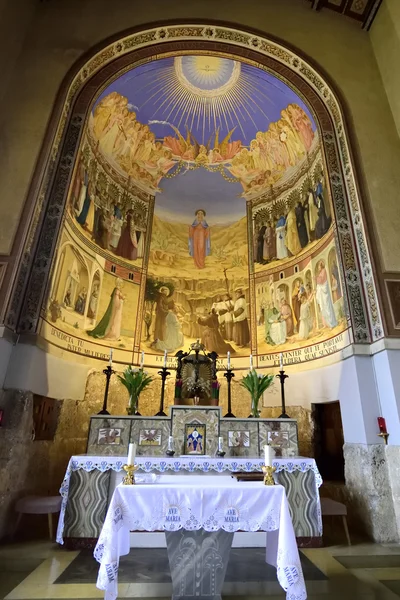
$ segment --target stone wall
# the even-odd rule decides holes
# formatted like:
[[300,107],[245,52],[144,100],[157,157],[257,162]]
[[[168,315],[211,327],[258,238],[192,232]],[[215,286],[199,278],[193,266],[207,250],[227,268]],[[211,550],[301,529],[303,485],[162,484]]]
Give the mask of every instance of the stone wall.
[[347,505],[350,519],[356,528],[363,530],[373,541],[381,543],[400,542],[399,515],[399,447],[394,446],[353,444],[346,443],[344,447],[346,487],[344,491],[347,498],[343,498],[343,502]]
[[1,406],[4,411],[3,425],[0,429],[0,538],[12,534],[15,523],[15,516],[13,508],[17,499],[27,495],[57,495],[69,460],[71,455],[85,453],[90,409],[82,402],[71,400],[62,400],[57,430],[53,441],[42,441],[34,440],[33,429],[33,393],[14,390],[2,391]]

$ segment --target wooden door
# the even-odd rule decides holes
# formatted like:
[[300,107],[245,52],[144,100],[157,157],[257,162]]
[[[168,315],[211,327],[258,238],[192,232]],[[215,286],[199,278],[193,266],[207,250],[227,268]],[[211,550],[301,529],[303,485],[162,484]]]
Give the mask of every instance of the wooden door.
[[315,429],[316,429],[314,441],[315,445],[315,458],[323,479],[334,481],[344,481],[344,464],[343,447],[344,441],[342,424],[339,401],[327,403],[315,404],[314,407]]

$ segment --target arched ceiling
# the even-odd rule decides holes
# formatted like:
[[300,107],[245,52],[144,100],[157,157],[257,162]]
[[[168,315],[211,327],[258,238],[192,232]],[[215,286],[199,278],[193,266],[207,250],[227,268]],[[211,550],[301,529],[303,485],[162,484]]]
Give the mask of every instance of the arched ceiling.
[[88,137],[99,156],[111,169],[153,191],[160,191],[162,177],[176,177],[187,171],[201,168],[210,172],[219,172],[227,182],[241,184],[243,197],[253,196],[294,175],[318,148],[318,133],[312,114],[301,98],[285,83],[272,74],[260,68],[229,58],[204,53],[197,55],[173,56],[152,61],[126,71],[105,88],[94,104],[89,124]]
[[241,140],[243,146],[248,146],[258,131],[266,131],[270,124],[280,119],[282,110],[292,103],[301,106],[311,120],[314,130],[315,126],[312,116],[304,102],[284,83],[270,73],[235,60],[209,55],[193,55],[166,58],[150,62],[129,71],[110,84],[98,99],[94,108],[113,91],[128,99],[128,108],[136,113],[138,121],[149,125],[157,140],[163,140],[165,136],[175,135],[172,127],[176,127],[185,138],[188,131],[199,144],[214,144],[216,134],[221,141],[231,131],[231,140]]

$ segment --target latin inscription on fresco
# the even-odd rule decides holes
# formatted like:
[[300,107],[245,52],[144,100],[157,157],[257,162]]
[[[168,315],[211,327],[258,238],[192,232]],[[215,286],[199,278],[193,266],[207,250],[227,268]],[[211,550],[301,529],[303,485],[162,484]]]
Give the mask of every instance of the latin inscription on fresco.
[[[285,366],[287,365],[306,362],[313,360],[320,359],[333,354],[343,349],[346,345],[347,335],[343,333],[329,340],[304,348],[297,349],[292,351],[283,352],[283,358]],[[259,357],[260,366],[271,366],[278,367],[280,363],[280,353],[270,354]]]
[[51,336],[62,342],[62,346],[66,348],[69,351],[76,353],[84,354],[86,356],[101,359],[107,360],[109,357],[109,353],[108,348],[103,352],[90,348],[83,340],[77,338],[56,329],[57,328],[52,327],[50,332]]

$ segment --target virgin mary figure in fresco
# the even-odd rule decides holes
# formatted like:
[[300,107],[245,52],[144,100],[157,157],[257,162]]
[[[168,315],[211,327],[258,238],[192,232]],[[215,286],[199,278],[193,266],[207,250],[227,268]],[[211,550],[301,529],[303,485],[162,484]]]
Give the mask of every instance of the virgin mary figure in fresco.
[[125,297],[123,295],[121,289],[123,285],[123,281],[117,277],[115,287],[112,292],[109,304],[103,317],[96,327],[92,330],[87,332],[89,336],[100,339],[112,340],[116,341],[120,339],[123,307]]
[[206,213],[204,209],[198,209],[195,213],[195,219],[189,229],[189,254],[194,258],[194,262],[197,268],[202,269],[205,267],[205,257],[209,255],[211,247],[210,240],[210,234],[209,227],[205,219]]

